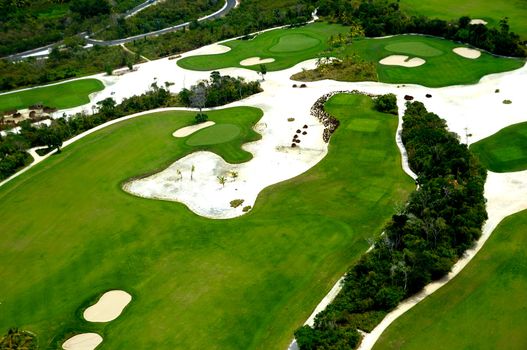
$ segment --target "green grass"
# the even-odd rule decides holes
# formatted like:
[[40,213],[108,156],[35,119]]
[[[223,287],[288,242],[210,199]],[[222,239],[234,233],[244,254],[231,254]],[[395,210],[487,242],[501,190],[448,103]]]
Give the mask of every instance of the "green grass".
[[527,236],[524,231],[527,226],[527,210],[507,218],[499,225],[482,249],[463,271],[450,282],[395,321],[383,334],[374,348],[376,350],[390,349],[419,350],[462,349],[471,350],[493,350],[497,349],[522,350],[527,349],[527,300],[526,296],[527,286]]
[[217,124],[199,131],[195,133],[186,141],[187,145],[194,146],[207,145],[211,145],[223,143],[230,141],[236,138],[240,133],[241,129],[237,125],[229,124]]
[[462,16],[466,15],[472,18],[480,18],[487,21],[489,26],[497,26],[502,18],[508,17],[511,30],[517,33],[525,39],[527,38],[527,5],[525,0],[472,0],[468,1],[446,0],[431,0],[427,1],[415,0],[400,0],[400,6],[411,14],[420,15],[425,15],[434,18],[439,18],[447,20],[456,20]]
[[[229,52],[218,55],[203,55],[184,58],[178,61],[178,65],[185,69],[205,71],[230,67],[242,67],[239,62],[250,57],[275,58],[274,62],[265,64],[269,71],[275,71],[288,68],[305,60],[317,57],[328,48],[327,42],[330,36],[348,32],[348,28],[340,25],[321,23],[314,23],[298,28],[273,30],[259,35],[251,40],[235,40],[222,44],[232,48]],[[257,70],[259,65],[246,67],[247,68]]]
[[506,127],[495,134],[471,145],[471,149],[479,158],[482,164],[489,170],[496,172],[509,172],[527,170],[527,122],[524,122]]
[[[37,333],[43,348],[58,348],[61,342],[73,332],[98,331],[105,340],[98,349],[234,349],[282,350],[287,347],[296,328],[301,325],[335,282],[368,246],[366,238],[379,234],[397,204],[405,201],[414,184],[401,170],[400,156],[394,141],[398,118],[372,110],[372,101],[366,96],[339,95],[328,101],[327,110],[341,120],[341,126],[332,137],[328,155],[315,167],[298,177],[272,186],[261,192],[253,209],[245,216],[229,220],[210,220],[195,215],[182,204],[141,198],[125,193],[120,186],[130,178],[164,168],[176,160],[197,149],[172,136],[173,131],[194,122],[195,112],[164,112],[123,121],[92,134],[65,148],[61,154],[49,158],[0,188],[0,252],[0,334],[14,326]],[[257,109],[237,108],[207,112],[209,119],[217,123],[238,125],[242,131],[235,141],[203,147],[219,154],[231,162],[248,158],[239,148],[225,146],[252,140],[254,135],[243,135],[261,116]],[[116,288],[131,292],[133,300],[118,319],[107,324],[92,324],[81,320],[82,311],[106,290]],[[354,131],[347,127],[357,118],[379,121],[375,132]]]
[[[376,63],[379,81],[389,83],[412,83],[432,87],[439,87],[460,84],[468,84],[477,83],[484,75],[512,70],[522,67],[526,61],[519,59],[503,58],[484,53],[476,60],[464,58],[452,52],[453,48],[464,46],[447,40],[416,35],[401,35],[382,39],[369,39],[357,40],[343,51],[337,54],[341,56],[355,53],[363,58]],[[382,65],[378,63],[381,59],[394,54],[400,54],[412,57],[421,57],[427,61],[424,65],[412,68]]]
[[0,111],[6,111],[16,109],[24,109],[31,105],[38,104],[42,104],[46,106],[61,109],[72,108],[84,104],[89,103],[89,94],[99,91],[104,90],[104,84],[100,81],[96,79],[82,79],[69,82],[17,92],[0,95]]

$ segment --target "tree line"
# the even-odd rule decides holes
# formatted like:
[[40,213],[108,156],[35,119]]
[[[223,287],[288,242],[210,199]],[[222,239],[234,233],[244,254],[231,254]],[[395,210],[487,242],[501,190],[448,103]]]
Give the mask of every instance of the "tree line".
[[399,7],[399,3],[385,0],[318,0],[319,8],[318,13],[326,19],[347,25],[359,25],[363,27],[366,36],[371,37],[410,33],[424,34],[442,37],[451,40],[463,42],[499,55],[522,57],[526,56],[524,45],[519,36],[511,31],[508,22],[508,18],[503,18],[499,23],[498,28],[489,28],[482,24],[470,24],[470,17],[464,16],[457,20],[449,21],[434,19],[424,16],[410,16]]
[[448,131],[446,123],[435,114],[428,112],[421,102],[408,103],[403,120],[402,139],[408,153],[409,165],[418,176],[418,188],[410,196],[406,205],[393,215],[384,228],[384,233],[375,240],[372,250],[364,254],[345,276],[342,290],[331,304],[315,318],[314,327],[304,326],[294,333],[301,350],[354,349],[361,339],[358,330],[370,331],[393,309],[405,298],[412,296],[430,282],[446,275],[461,256],[480,237],[482,226],[487,217],[484,194],[486,172],[466,146],[460,143],[457,135]]
[[[50,126],[42,125],[35,126],[26,120],[20,123],[20,133],[9,133],[5,137],[0,136],[0,181],[12,175],[32,161],[27,149],[40,146],[47,146],[48,150],[59,149],[64,141],[92,128],[111,120],[135,113],[163,107],[184,105],[197,108],[219,106],[248,96],[262,91],[259,82],[245,82],[243,78],[235,78],[228,76],[222,76],[217,72],[213,72],[209,81],[203,81],[194,86],[190,90],[184,89],[178,94],[172,95],[168,89],[169,83],[161,87],[154,82],[146,93],[126,98],[119,105],[111,97],[98,102],[94,107],[93,114],[78,113],[69,117],[64,116],[60,118],[52,120]],[[197,104],[194,96],[197,86],[205,88],[203,104]]]

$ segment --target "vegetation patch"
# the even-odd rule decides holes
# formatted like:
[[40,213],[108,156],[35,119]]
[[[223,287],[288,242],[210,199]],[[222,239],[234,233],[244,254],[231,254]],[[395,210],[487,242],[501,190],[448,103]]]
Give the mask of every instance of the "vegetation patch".
[[294,74],[291,78],[292,80],[301,81],[314,81],[328,79],[353,82],[358,81],[378,81],[375,63],[371,62],[367,62],[355,55],[352,57],[347,57],[341,60],[330,60],[320,59],[317,63],[317,67],[313,70],[304,70],[301,72]]
[[235,199],[230,202],[230,206],[234,208],[236,208],[242,205],[244,201],[243,199]]
[[[0,329],[7,330],[15,320],[38,335],[40,343],[57,349],[73,330],[104,333],[104,347],[111,349],[164,349],[284,349],[290,343],[292,331],[309,316],[312,309],[344,272],[368,246],[367,240],[371,232],[379,232],[395,206],[405,201],[414,184],[401,169],[400,154],[394,141],[398,118],[373,110],[373,101],[367,96],[344,95],[333,98],[327,110],[340,119],[341,125],[332,136],[329,153],[319,164],[300,176],[280,183],[260,193],[251,214],[231,220],[211,220],[195,215],[180,203],[148,200],[130,195],[121,190],[121,184],[135,175],[156,172],[196,149],[171,136],[172,131],[193,123],[195,112],[164,112],[123,121],[93,133],[63,149],[62,153],[47,159],[0,188],[0,211],[4,214],[0,225],[0,274],[2,281],[2,313]],[[130,309],[109,325],[87,325],[79,315],[79,301],[92,300],[95,292],[109,288],[128,290],[136,298]],[[209,119],[219,124],[240,124],[249,132],[262,115],[256,108],[234,108],[207,112]],[[227,143],[208,146],[210,150],[232,163],[251,159],[239,146],[255,137],[253,133]],[[381,120],[376,134],[351,131],[346,125],[356,118]],[[385,150],[383,161],[374,164],[357,159],[361,149]],[[355,195],[360,190],[366,195],[384,183],[372,194],[378,201],[363,200]],[[34,198],[46,198],[45,206]],[[28,211],[31,215],[30,227],[26,219]],[[171,327],[159,327],[161,321]],[[46,295],[44,302],[38,295]]]
[[100,80],[94,79],[82,79],[50,86],[36,88],[28,90],[0,95],[0,111],[6,111],[16,109],[25,109],[33,105],[43,105],[52,107],[58,109],[63,109],[70,108],[85,104],[90,102],[89,97],[90,94],[104,89],[104,85]]
[[527,170],[527,123],[521,123],[509,126],[499,131],[495,134],[471,145],[471,149],[479,158],[482,164],[489,170],[495,172],[512,172],[516,171]]
[[[483,247],[466,267],[455,278],[404,314],[389,326],[374,346],[374,350],[397,349],[413,350],[428,349],[432,350],[449,349],[483,349],[488,350],[502,348],[517,350],[523,350],[527,341],[527,335],[525,331],[527,324],[527,301],[524,297],[527,286],[527,255],[525,249],[527,238],[525,231],[527,224],[527,210],[508,217],[499,224]],[[440,343],[433,339],[441,339]]]

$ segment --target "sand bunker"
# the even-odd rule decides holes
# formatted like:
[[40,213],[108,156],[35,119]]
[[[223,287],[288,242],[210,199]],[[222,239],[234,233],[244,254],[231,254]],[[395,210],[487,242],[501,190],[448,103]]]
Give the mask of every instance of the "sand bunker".
[[118,290],[114,290],[106,292],[97,303],[89,307],[84,311],[83,315],[86,320],[90,322],[108,322],[117,318],[132,299],[131,295],[124,291]]
[[99,334],[95,333],[82,333],[84,334],[79,334],[72,337],[67,340],[63,343],[62,348],[66,350],[92,350],[96,348],[104,340]]
[[472,19],[470,22],[471,25],[475,25],[480,24],[486,25],[488,22],[482,19]]
[[472,59],[476,59],[480,57],[481,56],[481,52],[479,50],[462,47],[458,47],[453,49],[453,52],[465,58]]
[[407,67],[417,67],[422,65],[426,63],[427,62],[423,59],[418,57],[416,57],[409,59],[409,56],[401,55],[391,55],[379,61],[380,64],[385,65],[393,65]]
[[245,66],[250,66],[260,64],[270,63],[275,61],[275,59],[274,58],[270,58],[262,59],[259,57],[252,57],[242,60],[240,63],[240,65]]
[[179,138],[185,137],[190,135],[199,130],[206,128],[215,124],[216,123],[212,121],[208,121],[203,123],[202,123],[185,127],[179,129],[174,132],[173,135],[174,137]]

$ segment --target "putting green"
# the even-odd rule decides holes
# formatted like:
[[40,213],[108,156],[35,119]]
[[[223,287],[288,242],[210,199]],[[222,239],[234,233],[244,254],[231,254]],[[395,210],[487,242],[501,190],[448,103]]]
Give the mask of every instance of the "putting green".
[[471,145],[471,150],[477,155],[484,166],[489,170],[496,172],[509,172],[527,170],[527,121],[507,127],[499,131],[495,134],[489,137],[479,141]]
[[527,349],[527,298],[525,297],[527,289],[527,236],[524,231],[527,226],[527,210],[523,212],[507,217],[496,229],[480,251],[461,273],[446,285],[408,311],[388,327],[374,346],[374,350],[432,350],[455,349],[493,350],[498,349],[523,350]]
[[320,45],[320,40],[316,38],[309,36],[306,34],[290,34],[279,37],[278,43],[269,48],[269,52],[291,52],[300,51],[312,48]]
[[234,139],[240,134],[241,130],[237,125],[229,124],[217,124],[201,130],[193,134],[186,142],[187,145],[192,146],[212,145],[217,144],[224,143],[230,141]]
[[432,57],[442,55],[443,51],[433,47],[424,42],[415,41],[411,41],[407,42],[402,41],[391,44],[386,45],[385,48],[388,51],[398,53],[406,54],[412,56]]
[[61,109],[70,108],[85,104],[90,102],[89,98],[89,94],[99,91],[104,90],[104,85],[100,80],[94,79],[82,79],[73,81],[44,87],[34,88],[27,90],[0,95],[0,111],[6,111],[16,109],[24,109],[31,105],[40,104],[50,107]]
[[[475,84],[484,76],[489,74],[508,71],[520,68],[525,64],[525,60],[499,57],[483,52],[477,60],[470,60],[462,57],[452,52],[453,49],[462,45],[443,39],[418,35],[400,35],[397,36],[379,39],[370,39],[356,40],[342,51],[333,53],[336,57],[356,54],[368,61],[372,62],[376,65],[379,81],[383,82],[400,84],[405,83],[412,83],[432,87],[439,87],[462,84]],[[416,67],[409,68],[397,66],[381,65],[379,61],[392,54],[397,53],[413,56],[418,54],[426,58],[426,64]]]
[[[317,165],[300,176],[274,185],[260,193],[252,211],[247,215],[231,220],[211,220],[197,216],[180,203],[139,198],[122,191],[121,184],[134,176],[156,172],[197,149],[172,136],[173,131],[193,123],[195,112],[162,112],[120,122],[91,134],[67,147],[0,188],[0,282],[0,333],[5,334],[8,328],[17,326],[37,334],[41,349],[56,349],[73,333],[96,332],[104,337],[101,349],[282,350],[288,346],[295,329],[301,325],[335,282],[368,247],[368,238],[379,233],[398,203],[404,203],[414,183],[402,170],[400,155],[394,140],[398,118],[374,111],[371,99],[365,96],[340,95],[327,102],[327,111],[340,119],[341,125],[332,137],[328,155]],[[249,158],[239,145],[256,138],[252,128],[263,115],[259,109],[238,107],[207,112],[209,119],[217,124],[235,124],[243,130],[235,140],[206,147],[230,162],[245,161]],[[82,320],[82,311],[108,289],[124,289],[134,297],[120,318],[108,323],[89,323]],[[379,120],[376,133],[353,131],[346,126],[356,118]],[[373,163],[359,158],[366,149],[383,160]]]

